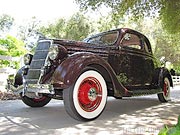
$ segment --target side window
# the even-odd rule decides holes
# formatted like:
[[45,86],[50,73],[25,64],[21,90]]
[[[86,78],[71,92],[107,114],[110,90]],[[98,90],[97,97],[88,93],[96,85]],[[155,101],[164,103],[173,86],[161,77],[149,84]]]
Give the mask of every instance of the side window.
[[139,37],[138,36],[134,34],[126,33],[123,38],[121,42],[122,46],[126,47],[133,48],[141,50],[142,48],[141,41]]
[[117,41],[119,33],[118,31],[115,31],[111,32],[103,33],[94,37],[90,38],[87,40],[85,40],[86,42],[100,45],[112,45]]
[[115,43],[118,37],[118,33],[116,30],[115,32],[109,33],[102,35],[101,39],[100,39],[103,43],[111,45],[109,44],[111,44]]

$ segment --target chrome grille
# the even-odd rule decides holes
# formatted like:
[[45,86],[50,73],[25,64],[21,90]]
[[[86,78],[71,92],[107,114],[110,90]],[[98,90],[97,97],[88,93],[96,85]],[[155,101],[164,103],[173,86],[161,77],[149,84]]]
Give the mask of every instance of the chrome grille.
[[32,59],[29,70],[28,69],[28,73],[26,79],[27,84],[38,84],[41,78],[41,70],[44,66],[46,62],[48,54],[49,49],[50,45],[51,47],[52,41],[48,40],[44,40],[39,42],[35,51],[35,53]]

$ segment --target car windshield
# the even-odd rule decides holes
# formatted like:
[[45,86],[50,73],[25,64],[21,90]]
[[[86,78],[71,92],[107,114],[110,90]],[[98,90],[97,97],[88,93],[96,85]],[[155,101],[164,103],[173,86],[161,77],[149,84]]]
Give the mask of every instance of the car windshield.
[[85,42],[90,43],[104,45],[111,45],[115,43],[118,37],[118,31],[113,31],[111,32],[110,32],[99,34],[95,36],[88,38],[84,40]]

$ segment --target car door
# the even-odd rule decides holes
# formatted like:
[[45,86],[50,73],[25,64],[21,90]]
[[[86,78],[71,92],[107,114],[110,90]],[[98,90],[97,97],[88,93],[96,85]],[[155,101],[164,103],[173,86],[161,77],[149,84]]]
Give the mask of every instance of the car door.
[[151,58],[149,54],[145,51],[145,47],[144,46],[145,44],[142,36],[137,33],[125,33],[120,43],[120,47],[117,57],[116,55],[117,59],[118,66],[117,77],[118,77],[120,82],[126,87],[132,90],[134,90],[142,88],[150,85],[151,83],[152,78],[152,74],[150,77],[149,71],[152,66],[149,61],[151,61]]

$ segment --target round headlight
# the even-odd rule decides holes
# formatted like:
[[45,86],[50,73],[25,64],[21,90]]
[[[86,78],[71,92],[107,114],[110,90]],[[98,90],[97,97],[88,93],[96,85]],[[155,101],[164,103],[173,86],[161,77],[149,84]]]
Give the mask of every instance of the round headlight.
[[57,58],[59,50],[58,49],[58,45],[52,44],[54,45],[51,45],[50,49],[49,47],[49,51],[48,55],[51,60],[55,60]]
[[33,55],[31,54],[25,54],[24,57],[24,64],[26,65],[30,65]]

